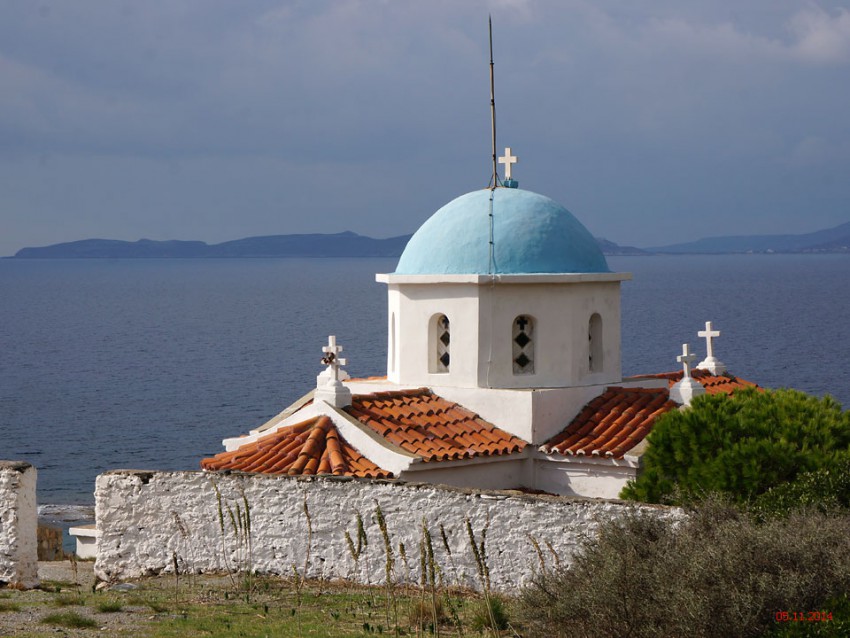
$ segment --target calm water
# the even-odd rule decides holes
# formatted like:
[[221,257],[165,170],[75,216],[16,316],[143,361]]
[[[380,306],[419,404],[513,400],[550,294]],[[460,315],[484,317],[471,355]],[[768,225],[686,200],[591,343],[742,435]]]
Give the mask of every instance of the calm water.
[[[374,273],[393,271],[396,260],[280,260],[136,260],[0,261],[0,458],[31,461],[38,469],[40,503],[91,503],[95,475],[113,468],[194,469],[202,457],[222,451],[220,440],[255,427],[313,387],[327,334],[337,334],[354,376],[385,373],[386,323],[385,286],[374,282]],[[609,257],[611,269],[634,272],[634,280],[623,284],[623,373],[672,371],[685,340],[705,353],[695,334],[710,319],[722,332],[715,354],[736,374],[769,387],[790,386],[820,395],[829,393],[850,407],[850,334],[850,258],[843,256],[779,256]]]

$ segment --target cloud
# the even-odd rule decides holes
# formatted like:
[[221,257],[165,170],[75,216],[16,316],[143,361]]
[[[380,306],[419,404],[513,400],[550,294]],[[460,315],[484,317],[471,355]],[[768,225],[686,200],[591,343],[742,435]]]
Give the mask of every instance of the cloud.
[[850,12],[844,9],[840,9],[833,15],[816,6],[812,6],[807,9],[798,13],[790,20],[789,27],[796,39],[792,46],[792,50],[800,59],[815,63],[845,63],[850,61]]
[[[512,145],[523,161],[517,173],[522,185],[593,209],[598,231],[617,241],[626,208],[650,211],[634,232],[652,233],[652,219],[678,218],[680,206],[709,210],[721,223],[717,190],[731,191],[720,175],[736,178],[742,200],[776,211],[801,198],[788,190],[816,187],[795,172],[817,165],[838,172],[847,167],[850,130],[846,122],[849,13],[833,0],[803,5],[795,0],[755,0],[732,4],[706,0],[639,3],[608,0],[436,0],[418,3],[383,0],[241,0],[78,1],[71,3],[45,1],[8,3],[0,27],[0,160],[15,167],[14,199],[0,188],[0,212],[25,219],[29,208],[63,211],[63,225],[91,210],[115,209],[121,193],[144,202],[146,190],[156,191],[155,206],[126,203],[152,227],[187,209],[216,209],[221,218],[204,225],[221,227],[239,201],[246,203],[239,217],[259,235],[282,208],[310,200],[310,213],[286,220],[301,227],[270,228],[271,232],[379,228],[395,234],[412,230],[433,203],[441,203],[489,178],[489,95],[486,15],[493,13],[499,142]],[[75,198],[68,199],[63,175],[75,166]],[[831,187],[836,200],[850,198],[850,188],[837,179]],[[767,169],[779,166],[791,175],[777,186]],[[104,166],[115,165],[108,179],[127,188],[103,186]],[[53,154],[53,167],[41,167],[33,158]],[[363,212],[355,225],[344,216],[354,210]],[[125,218],[114,212],[115,228]]]

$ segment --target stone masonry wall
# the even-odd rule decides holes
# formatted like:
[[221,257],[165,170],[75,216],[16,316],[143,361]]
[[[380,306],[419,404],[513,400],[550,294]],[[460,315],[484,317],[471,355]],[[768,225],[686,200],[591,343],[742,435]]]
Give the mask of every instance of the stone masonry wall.
[[[103,580],[117,580],[172,571],[175,558],[181,572],[235,571],[247,568],[262,573],[293,575],[293,568],[311,578],[344,578],[377,585],[386,580],[387,550],[379,518],[379,507],[389,542],[393,580],[417,583],[425,525],[430,534],[435,562],[442,571],[444,583],[481,589],[482,577],[470,539],[470,529],[479,548],[484,539],[485,560],[493,590],[511,590],[527,582],[542,565],[565,564],[584,538],[592,536],[600,523],[636,507],[656,516],[680,518],[680,510],[615,502],[526,495],[513,492],[485,492],[430,485],[317,477],[310,478],[193,472],[150,472],[119,470],[98,476],[95,493],[97,525],[100,533],[95,573]],[[362,534],[358,534],[358,513],[362,520]]]
[[0,461],[0,586],[5,585],[33,587],[38,584],[37,542],[36,470],[29,463],[9,461]]

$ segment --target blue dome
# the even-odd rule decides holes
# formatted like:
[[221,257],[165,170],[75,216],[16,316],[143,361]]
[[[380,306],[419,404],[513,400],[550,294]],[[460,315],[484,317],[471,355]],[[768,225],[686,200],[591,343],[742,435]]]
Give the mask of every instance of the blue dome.
[[[533,192],[509,188],[499,188],[494,191],[487,189],[468,193],[449,202],[428,219],[410,239],[398,263],[395,273],[412,275],[437,274],[491,274],[580,273],[610,272],[606,260],[593,236],[570,212],[553,200]],[[493,197],[493,263],[491,268],[489,247],[490,235],[489,216],[491,193]]]

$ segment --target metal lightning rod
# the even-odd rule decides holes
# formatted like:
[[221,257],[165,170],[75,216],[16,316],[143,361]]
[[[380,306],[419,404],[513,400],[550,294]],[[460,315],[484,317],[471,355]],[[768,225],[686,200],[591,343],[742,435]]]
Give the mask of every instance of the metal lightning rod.
[[496,122],[495,101],[494,78],[493,44],[492,25],[492,18],[488,14],[489,34],[490,60],[490,98],[491,120],[492,154],[492,169],[491,188],[495,189],[499,184],[497,162],[496,139]]

